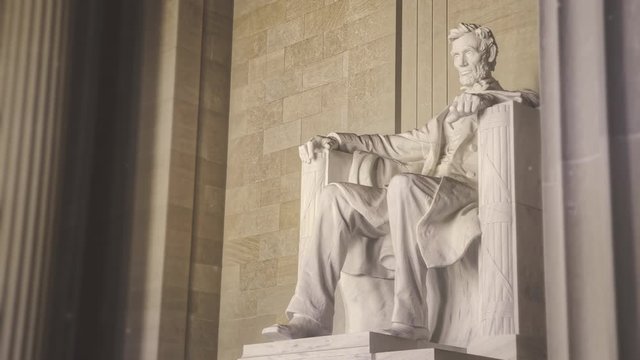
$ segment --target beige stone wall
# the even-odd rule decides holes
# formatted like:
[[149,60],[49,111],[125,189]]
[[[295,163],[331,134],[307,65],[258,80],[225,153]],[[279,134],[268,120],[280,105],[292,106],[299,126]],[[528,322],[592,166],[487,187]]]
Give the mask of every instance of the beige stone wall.
[[395,129],[395,59],[396,0],[235,0],[228,161],[220,319],[219,360],[238,359],[243,344],[261,342],[260,328],[285,320],[284,311],[293,291],[296,279],[298,241],[300,164],[296,147],[312,135],[340,131],[393,133]]

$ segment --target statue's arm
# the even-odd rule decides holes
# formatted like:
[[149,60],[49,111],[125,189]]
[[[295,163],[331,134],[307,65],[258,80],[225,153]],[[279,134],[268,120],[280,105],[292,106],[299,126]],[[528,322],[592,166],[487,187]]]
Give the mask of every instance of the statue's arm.
[[308,163],[314,159],[317,153],[328,150],[338,150],[343,152],[352,153],[359,151],[372,153],[382,157],[405,163],[418,162],[423,160],[430,150],[431,143],[428,139],[428,135],[427,124],[421,128],[411,130],[400,134],[382,135],[378,134],[364,135],[358,135],[351,133],[331,133],[326,136],[316,135],[305,143],[299,146],[299,154],[302,161]]
[[426,138],[426,128],[421,128],[398,134],[388,135],[373,134],[369,135],[358,135],[350,133],[332,133],[327,136],[336,139],[338,150],[350,153],[357,151],[363,151],[373,153],[379,156],[404,162],[410,162],[422,160],[428,151],[429,144]]

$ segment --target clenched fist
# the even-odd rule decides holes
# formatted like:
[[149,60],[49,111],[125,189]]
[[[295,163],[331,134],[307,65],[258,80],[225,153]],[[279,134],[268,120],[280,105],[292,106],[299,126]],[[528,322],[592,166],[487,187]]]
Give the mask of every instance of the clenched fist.
[[324,150],[330,150],[334,149],[338,147],[338,141],[332,137],[328,137],[317,135],[312,138],[304,144],[299,146],[299,155],[302,161],[306,163],[310,163],[315,157],[315,154],[323,151]]
[[449,112],[450,116],[447,117],[448,122],[452,123],[462,118],[479,112],[492,105],[491,97],[487,95],[480,95],[469,93],[463,93],[455,98],[449,108]]

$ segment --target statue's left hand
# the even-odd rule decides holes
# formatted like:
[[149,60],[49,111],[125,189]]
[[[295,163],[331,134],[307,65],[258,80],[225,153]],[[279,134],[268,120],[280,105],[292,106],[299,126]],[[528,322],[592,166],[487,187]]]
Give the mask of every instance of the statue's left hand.
[[449,122],[452,123],[462,118],[479,112],[492,105],[490,96],[468,93],[464,93],[456,97],[449,108],[449,114],[452,115],[448,117]]
[[324,150],[329,150],[334,149],[338,147],[338,141],[332,137],[328,137],[317,135],[312,138],[304,144],[299,146],[299,155],[302,161],[306,163],[310,163],[315,157],[316,153],[320,152]]

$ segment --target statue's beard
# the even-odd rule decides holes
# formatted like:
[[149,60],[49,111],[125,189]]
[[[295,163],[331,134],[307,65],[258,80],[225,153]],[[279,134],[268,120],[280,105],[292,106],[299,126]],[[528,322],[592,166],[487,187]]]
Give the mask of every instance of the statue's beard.
[[464,74],[459,74],[459,81],[461,85],[466,87],[470,87],[477,83],[490,77],[491,72],[489,69],[489,65],[484,61],[482,61],[470,68],[471,71]]

